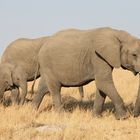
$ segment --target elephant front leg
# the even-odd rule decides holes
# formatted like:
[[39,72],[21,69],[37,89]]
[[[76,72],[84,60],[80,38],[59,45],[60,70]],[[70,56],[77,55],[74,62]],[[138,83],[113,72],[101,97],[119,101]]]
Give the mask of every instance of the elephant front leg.
[[19,67],[16,67],[12,74],[13,80],[13,82],[16,86],[21,88],[21,91],[19,99],[20,97],[19,101],[20,99],[19,104],[22,105],[23,105],[25,101],[25,98],[27,94],[27,79],[28,75],[27,74],[24,70],[23,67],[17,66]]
[[94,116],[99,117],[100,117],[103,109],[104,101],[105,103],[106,94],[103,92],[97,89],[96,92],[95,100],[94,101],[94,105],[93,112]]
[[11,97],[12,105],[16,105],[19,104],[19,88],[18,87],[14,87],[11,91]]
[[[124,119],[128,117],[130,115],[128,115],[122,99],[119,95],[114,85],[113,79],[112,76],[112,70],[113,70],[111,66],[101,58],[98,56],[96,56],[95,67],[94,65],[95,79],[96,87],[97,87],[99,91],[101,91],[109,97],[112,101],[115,107],[116,113],[116,119]],[[100,111],[101,105],[102,107],[101,103],[102,105],[102,99],[100,104],[100,99],[99,101],[99,109],[96,110],[99,111]],[[95,99],[95,105],[98,104],[98,103]],[[98,105],[97,106],[98,108]]]
[[19,104],[22,105],[24,104],[27,93],[27,81],[25,80],[26,81],[21,81],[20,84],[21,91],[20,100]]
[[138,117],[140,113],[140,73],[139,76],[139,86],[138,93],[135,105],[134,110],[134,117]]
[[96,80],[96,84],[98,89],[99,89],[105,93],[106,93],[106,94],[112,101],[115,107],[116,113],[116,119],[124,119],[130,116],[128,115],[122,99],[119,95],[114,85],[112,80],[109,80],[109,82],[106,78],[106,80]]

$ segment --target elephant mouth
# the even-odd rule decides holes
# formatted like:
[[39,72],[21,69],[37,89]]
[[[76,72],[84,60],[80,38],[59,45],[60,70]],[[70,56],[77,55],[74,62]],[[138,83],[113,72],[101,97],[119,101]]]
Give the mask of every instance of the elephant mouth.
[[140,72],[135,71],[134,67],[129,65],[125,66],[127,67],[121,66],[124,70],[125,69],[130,70],[135,76]]
[[137,72],[134,68],[134,66],[130,66],[129,68],[130,72],[131,70],[135,76],[140,72]]
[[135,76],[140,72],[132,71]]
[[132,71],[135,76],[140,72],[135,71],[133,68],[131,68],[127,69],[131,71]]

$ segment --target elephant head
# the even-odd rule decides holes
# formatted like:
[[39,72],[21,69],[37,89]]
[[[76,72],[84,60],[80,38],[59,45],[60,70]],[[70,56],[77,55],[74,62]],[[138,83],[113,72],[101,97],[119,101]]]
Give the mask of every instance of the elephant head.
[[121,61],[122,67],[127,69],[133,72],[135,76],[139,71],[140,73],[140,45],[138,39],[131,39],[130,41],[124,42],[121,50]]
[[12,78],[11,75],[12,77],[11,71],[9,65],[5,64],[0,64],[0,102],[2,102],[3,98],[4,92],[8,90],[13,86]]
[[140,73],[140,45],[139,40],[135,37],[132,36],[128,33],[124,31],[120,30],[121,31],[115,31],[112,36],[108,39],[104,40],[105,44],[100,46],[97,48],[96,49],[97,53],[111,66],[116,68],[123,67],[121,68],[127,69],[131,71],[136,75],[139,71]]

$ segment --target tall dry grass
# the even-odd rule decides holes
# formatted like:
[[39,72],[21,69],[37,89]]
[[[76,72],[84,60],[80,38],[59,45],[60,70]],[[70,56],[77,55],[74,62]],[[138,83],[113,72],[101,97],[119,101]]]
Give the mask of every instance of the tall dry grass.
[[[95,118],[92,116],[91,109],[93,105],[92,100],[94,100],[94,95],[96,88],[94,82],[93,82],[88,85],[84,86],[85,94],[83,104],[79,103],[79,105],[75,104],[76,100],[73,100],[73,97],[78,100],[81,99],[77,88],[62,88],[62,95],[72,96],[69,102],[71,105],[65,107],[71,110],[71,108],[74,109],[72,112],[67,111],[59,114],[51,110],[46,110],[51,103],[51,97],[47,96],[44,99],[39,110],[37,111],[32,110],[29,104],[22,107],[16,106],[5,108],[2,106],[0,106],[0,140],[60,140],[118,140],[140,140],[140,119],[131,117],[125,120],[121,121],[116,120],[114,116],[113,108],[112,104],[109,99],[107,99],[105,109],[103,113],[103,118]],[[125,103],[128,107],[134,102],[136,97],[138,85],[138,76],[134,77],[132,73],[124,70],[118,69],[113,72],[113,76],[116,88],[123,99]],[[41,126],[46,125],[49,127],[44,130]],[[30,83],[29,88],[32,87]],[[93,95],[91,98],[91,93]]]

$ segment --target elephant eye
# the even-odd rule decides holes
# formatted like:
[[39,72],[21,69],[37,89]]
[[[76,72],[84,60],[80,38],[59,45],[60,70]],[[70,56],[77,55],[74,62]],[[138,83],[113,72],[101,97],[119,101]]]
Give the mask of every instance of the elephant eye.
[[134,56],[138,56],[136,54],[132,54]]
[[137,54],[134,53],[134,54],[131,55],[136,59],[137,58]]

